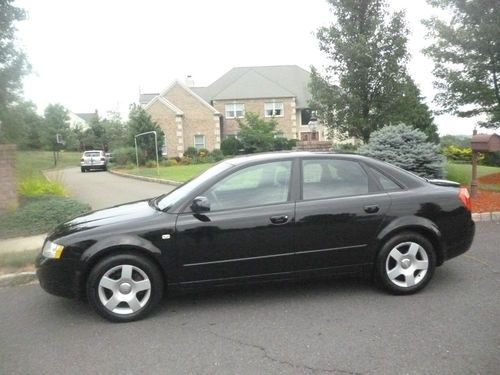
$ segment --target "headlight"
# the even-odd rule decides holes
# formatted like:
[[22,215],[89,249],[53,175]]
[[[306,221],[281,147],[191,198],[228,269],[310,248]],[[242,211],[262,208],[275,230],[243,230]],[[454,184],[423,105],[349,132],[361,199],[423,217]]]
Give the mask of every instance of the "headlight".
[[46,241],[43,247],[42,252],[43,256],[47,258],[58,259],[61,257],[62,252],[64,248],[62,245],[59,245],[50,241]]

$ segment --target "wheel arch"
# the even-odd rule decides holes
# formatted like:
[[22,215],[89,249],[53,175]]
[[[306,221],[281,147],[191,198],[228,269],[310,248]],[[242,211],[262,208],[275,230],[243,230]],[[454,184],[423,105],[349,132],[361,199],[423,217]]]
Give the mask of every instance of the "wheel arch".
[[118,254],[132,254],[141,256],[149,260],[158,267],[163,279],[164,288],[166,289],[168,282],[166,271],[158,258],[157,254],[152,253],[151,251],[142,247],[135,245],[123,244],[119,244],[103,248],[93,254],[87,258],[81,271],[80,270],[79,285],[79,290],[82,297],[85,297],[86,284],[90,273],[94,266],[107,257]]
[[421,235],[431,242],[436,256],[436,265],[439,266],[444,262],[444,247],[442,241],[441,233],[438,227],[433,222],[428,219],[420,217],[406,217],[396,220],[384,228],[377,236],[377,245],[373,260],[374,263],[383,246],[391,237],[404,232],[413,232]]

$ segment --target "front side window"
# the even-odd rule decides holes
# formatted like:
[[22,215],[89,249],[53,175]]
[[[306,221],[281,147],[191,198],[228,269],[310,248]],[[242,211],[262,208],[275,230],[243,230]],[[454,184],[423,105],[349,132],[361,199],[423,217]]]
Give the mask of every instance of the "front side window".
[[292,161],[279,161],[251,166],[240,170],[230,175],[217,183],[203,194],[209,199],[211,206],[211,211],[263,205],[283,203],[288,201],[290,186],[290,180]]
[[205,145],[205,136],[203,135],[195,135],[194,138],[194,146],[197,150],[206,148]]
[[366,194],[369,192],[369,183],[368,176],[359,163],[348,160],[324,159],[302,160],[303,200],[330,198]]
[[283,107],[283,103],[279,102],[274,102],[270,103],[265,103],[265,117],[282,117],[284,114]]
[[231,104],[226,104],[225,107],[226,118],[243,118],[245,114],[245,107],[243,103],[229,103]]

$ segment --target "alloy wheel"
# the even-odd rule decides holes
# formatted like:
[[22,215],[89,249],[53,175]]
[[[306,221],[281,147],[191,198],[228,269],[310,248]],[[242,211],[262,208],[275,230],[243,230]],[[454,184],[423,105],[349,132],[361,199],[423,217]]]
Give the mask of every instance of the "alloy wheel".
[[391,283],[403,288],[410,288],[416,286],[424,280],[429,268],[429,260],[427,252],[421,245],[415,242],[404,242],[396,245],[389,253],[386,259],[385,271]]

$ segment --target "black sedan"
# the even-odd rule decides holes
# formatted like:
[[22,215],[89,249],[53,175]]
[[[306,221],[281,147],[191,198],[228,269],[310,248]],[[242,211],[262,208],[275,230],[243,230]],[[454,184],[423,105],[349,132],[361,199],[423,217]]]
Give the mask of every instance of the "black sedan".
[[47,292],[68,297],[85,297],[99,314],[112,321],[132,321],[143,317],[159,303],[165,289],[189,290],[198,287],[367,272],[373,274],[381,286],[395,294],[410,294],[422,289],[431,278],[437,265],[468,250],[473,240],[474,228],[468,191],[456,183],[442,180],[426,180],[389,164],[357,155],[323,154],[299,152],[245,156],[223,161],[170,193],[150,200],[135,202],[85,214],[59,226],[48,236],[37,260],[37,272],[40,284]]

